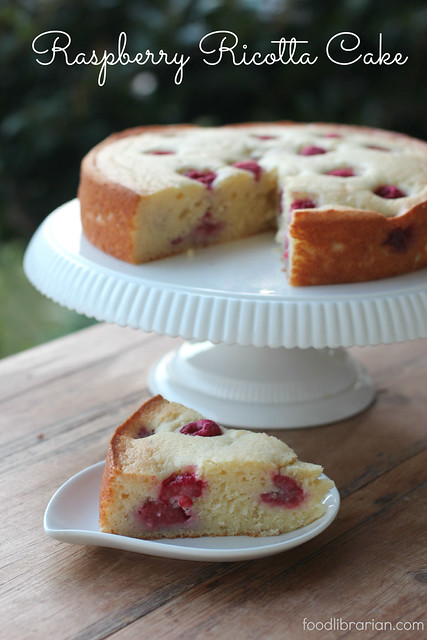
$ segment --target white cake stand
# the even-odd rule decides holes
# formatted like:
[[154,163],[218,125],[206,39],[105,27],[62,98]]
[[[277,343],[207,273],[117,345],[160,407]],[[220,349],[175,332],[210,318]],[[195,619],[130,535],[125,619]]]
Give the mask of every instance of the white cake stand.
[[160,360],[151,371],[149,385],[152,392],[191,406],[223,424],[251,428],[300,428],[333,422],[359,413],[373,402],[376,393],[371,378],[359,363],[350,357],[345,348],[354,345],[364,346],[427,337],[427,270],[390,279],[360,284],[297,288],[288,285],[282,269],[279,252],[270,233],[142,265],[129,265],[100,252],[82,237],[78,200],[73,200],[53,212],[37,230],[26,251],[24,268],[28,278],[42,293],[63,305],[97,319],[172,336],[180,336],[189,341]]

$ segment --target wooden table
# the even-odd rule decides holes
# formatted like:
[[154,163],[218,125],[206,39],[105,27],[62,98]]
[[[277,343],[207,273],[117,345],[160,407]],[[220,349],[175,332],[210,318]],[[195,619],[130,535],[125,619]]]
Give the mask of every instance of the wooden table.
[[[363,414],[337,424],[305,430],[275,431],[305,460],[322,463],[327,474],[335,480],[342,497],[341,510],[333,524],[317,538],[293,550],[263,559],[232,563],[206,563],[164,559],[103,548],[68,545],[45,536],[42,525],[44,509],[55,490],[74,473],[104,458],[112,432],[149,394],[146,387],[147,371],[157,358],[178,344],[178,340],[107,325],[99,325],[0,361],[1,517],[1,637],[8,640],[71,639],[214,639],[377,638],[422,638],[423,632],[407,626],[422,621],[426,630],[427,569],[424,556],[426,503],[427,362],[427,340],[350,350],[372,373],[378,389],[377,403]],[[406,623],[407,631],[380,631],[381,627]]]

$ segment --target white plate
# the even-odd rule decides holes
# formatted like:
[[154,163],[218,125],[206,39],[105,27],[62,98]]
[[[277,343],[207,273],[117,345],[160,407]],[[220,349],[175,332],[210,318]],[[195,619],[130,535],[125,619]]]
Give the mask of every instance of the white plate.
[[108,547],[150,555],[178,559],[201,561],[232,561],[252,559],[275,554],[300,545],[318,535],[332,523],[339,509],[340,499],[338,492],[334,487],[325,498],[327,509],[325,515],[309,525],[292,532],[278,536],[253,538],[248,536],[208,537],[180,539],[165,539],[160,541],[143,540],[100,532],[98,524],[98,514],[99,494],[104,462],[100,462],[78,473],[62,485],[49,502],[44,517],[44,529],[49,536],[67,543]]

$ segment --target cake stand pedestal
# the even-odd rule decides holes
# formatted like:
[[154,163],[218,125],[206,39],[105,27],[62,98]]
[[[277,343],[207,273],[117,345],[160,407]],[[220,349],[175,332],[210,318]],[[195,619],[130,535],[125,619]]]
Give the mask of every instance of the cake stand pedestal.
[[262,347],[215,345],[209,342],[196,343],[184,343],[180,348],[161,359],[152,370],[149,380],[151,391],[193,407],[197,407],[200,412],[226,425],[237,425],[255,428],[301,428],[333,422],[358,413],[371,404],[375,396],[375,390],[370,376],[357,361],[351,358],[344,349],[294,349]]
[[355,345],[364,346],[427,337],[427,270],[371,283],[298,288],[290,287],[282,271],[279,252],[270,233],[142,265],[128,265],[96,249],[82,235],[78,200],[73,200],[51,213],[34,235],[25,253],[24,268],[28,278],[42,293],[63,305],[97,319],[172,336],[182,336],[187,342],[161,359],[150,372],[149,385],[152,392],[188,405],[225,425],[264,429],[308,427],[337,421],[361,412],[374,401],[375,391],[371,378],[359,362],[349,356],[345,348]]

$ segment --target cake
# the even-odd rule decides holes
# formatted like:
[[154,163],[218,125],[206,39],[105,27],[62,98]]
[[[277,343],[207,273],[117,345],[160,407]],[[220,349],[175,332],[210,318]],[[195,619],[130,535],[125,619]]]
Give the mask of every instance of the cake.
[[258,536],[276,535],[302,527],[322,516],[327,511],[323,499],[334,483],[323,475],[321,466],[300,461],[292,450],[279,439],[260,432],[226,428],[190,409],[157,396],[145,403],[114,432],[108,452],[100,492],[100,527],[103,532],[148,539],[186,537],[243,535]]
[[135,128],[111,136],[91,150],[82,162],[79,195],[83,233],[90,242],[103,251],[121,260],[136,264],[143,263],[214,244],[232,241],[268,230],[274,230],[289,283],[295,286],[332,284],[373,280],[410,272],[427,266],[427,143],[393,132],[349,125],[278,123],[249,123],[219,127],[183,125]]

